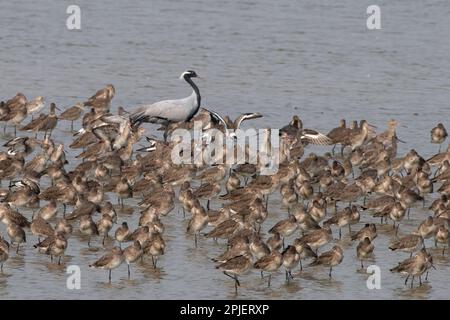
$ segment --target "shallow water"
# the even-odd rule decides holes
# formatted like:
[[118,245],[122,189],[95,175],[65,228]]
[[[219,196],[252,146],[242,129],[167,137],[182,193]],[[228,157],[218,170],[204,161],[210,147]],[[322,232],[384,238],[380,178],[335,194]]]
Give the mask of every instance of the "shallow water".
[[[399,121],[398,136],[408,143],[399,145],[401,155],[413,147],[426,158],[437,151],[437,146],[429,144],[429,130],[438,122],[449,118],[450,82],[447,73],[450,67],[450,40],[448,36],[450,7],[446,1],[422,1],[413,5],[408,1],[377,1],[381,8],[382,30],[370,31],[366,29],[366,8],[374,1],[346,0],[331,5],[323,1],[262,1],[222,1],[215,3],[203,0],[185,2],[164,0],[124,2],[78,0],[82,13],[81,31],[69,31],[65,28],[66,10],[71,1],[28,1],[2,1],[0,8],[0,99],[6,99],[21,91],[30,99],[40,94],[64,109],[84,99],[109,82],[117,88],[112,109],[122,106],[131,110],[138,104],[188,95],[190,89],[176,78],[185,69],[192,68],[205,78],[198,81],[204,105],[223,114],[235,116],[242,112],[260,111],[264,116],[253,125],[276,128],[286,124],[294,114],[299,114],[307,127],[327,131],[337,125],[338,119],[366,119],[383,131],[387,120],[394,118]],[[285,284],[283,271],[274,277],[270,289],[255,270],[242,278],[239,295],[235,297],[233,282],[215,269],[210,259],[224,250],[225,245],[201,238],[198,249],[194,249],[193,238],[185,233],[186,222],[177,208],[163,220],[165,226],[166,252],[155,271],[146,263],[133,266],[131,280],[127,280],[125,264],[113,271],[113,284],[107,284],[107,272],[89,269],[87,265],[104,253],[98,238],[95,244],[99,250],[92,251],[75,236],[71,236],[63,268],[50,264],[48,257],[35,253],[31,246],[37,239],[30,234],[28,243],[18,256],[12,251],[0,281],[0,298],[168,299],[246,298],[293,299],[365,298],[410,299],[449,298],[450,258],[434,251],[436,269],[422,287],[411,289],[403,285],[404,278],[387,271],[409,254],[388,252],[387,247],[394,234],[389,227],[382,227],[375,242],[375,263],[382,268],[381,290],[367,290],[366,284],[367,275],[357,271],[356,244],[351,244],[345,230],[341,244],[345,247],[343,263],[334,270],[333,279],[329,281],[326,269],[308,268],[289,285]],[[67,290],[65,265],[80,265],[82,273],[81,290]],[[271,197],[269,219],[263,224],[263,232],[286,215],[277,198]],[[407,233],[429,214],[418,205],[400,228],[400,233]],[[68,144],[71,140],[70,133],[57,130],[54,134],[55,140]],[[119,217],[136,227],[138,215]],[[354,229],[373,219],[365,215]],[[70,152],[67,159],[72,162],[76,153]],[[127,206],[134,207],[135,201],[126,200]],[[427,198],[427,203],[436,198],[435,194]],[[0,233],[6,234],[3,224]],[[24,211],[29,218],[32,212]]]

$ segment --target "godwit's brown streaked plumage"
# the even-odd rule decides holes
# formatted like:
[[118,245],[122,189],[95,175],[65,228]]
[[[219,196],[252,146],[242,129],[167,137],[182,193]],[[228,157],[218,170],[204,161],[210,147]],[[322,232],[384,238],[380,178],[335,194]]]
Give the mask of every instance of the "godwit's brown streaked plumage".
[[12,244],[16,243],[17,245],[16,253],[18,253],[19,249],[21,243],[25,243],[26,241],[26,236],[25,232],[20,226],[13,222],[9,223],[9,224],[7,228],[7,233],[10,238]]
[[364,268],[363,261],[363,260],[367,259],[371,257],[374,250],[374,246],[371,241],[368,237],[365,237],[357,246],[356,250],[358,259],[361,261],[361,266],[362,270]]
[[42,131],[45,132],[44,136],[44,140],[46,136],[47,138],[47,133],[49,133],[49,138],[52,134],[52,132],[55,128],[57,124],[58,120],[55,110],[57,109],[55,103],[51,103],[50,106],[50,112],[45,118],[41,120],[41,122],[37,124],[34,130],[38,131]]
[[289,218],[281,220],[274,225],[269,231],[269,233],[275,234],[276,233],[280,234],[283,238],[283,244],[284,242],[284,238],[289,236],[298,229],[298,225],[297,221],[295,217],[296,216],[290,215]]
[[188,224],[187,231],[189,233],[193,233],[194,235],[195,246],[197,247],[198,235],[202,229],[203,230],[207,225],[209,219],[203,207],[200,206],[193,214],[192,218],[190,219]]
[[[1,111],[0,117],[0,121],[4,121],[14,126],[14,137],[17,133],[17,126],[26,118],[27,114],[27,106],[26,108],[27,101],[26,97],[22,93],[18,93],[15,97],[7,101]],[[5,134],[6,127],[5,125],[4,130]]]
[[111,271],[121,265],[124,260],[124,258],[123,251],[118,247],[114,247],[110,252],[106,254],[89,266],[90,267],[107,270],[109,270],[109,282],[111,282]]
[[362,228],[355,234],[351,236],[352,241],[357,240],[361,241],[365,239],[364,238],[368,237],[370,241],[373,241],[377,236],[377,232],[376,225],[372,223],[368,224],[364,224],[366,225]]
[[290,245],[283,251],[282,256],[282,265],[284,266],[286,273],[286,280],[289,284],[290,279],[294,279],[294,278],[291,272],[293,268],[294,268],[298,265],[300,260],[300,256],[296,249],[296,247],[292,245]]
[[281,253],[277,250],[273,250],[269,255],[265,256],[258,260],[253,264],[253,267],[260,270],[264,272],[269,272],[268,283],[269,288],[270,286],[272,273],[276,272],[280,267],[282,265],[283,259]]
[[10,246],[8,242],[1,236],[0,237],[0,272],[3,273],[3,264],[8,260],[9,256],[9,248]]
[[53,228],[48,222],[38,215],[33,219],[31,223],[31,227],[30,228],[32,233],[36,236],[38,236],[38,242],[41,236],[46,237],[50,236],[54,234],[54,230]]
[[99,90],[85,102],[84,101],[84,106],[88,106],[91,107],[97,111],[105,111],[109,110],[109,105],[115,94],[115,89],[113,85],[108,83],[105,87]]
[[141,245],[139,241],[134,241],[133,244],[132,244],[123,250],[124,259],[127,264],[128,272],[128,278],[130,278],[130,264],[135,262],[136,261],[142,256],[143,252]]
[[80,219],[79,225],[79,229],[82,234],[88,236],[88,246],[90,246],[91,237],[99,234],[97,226],[90,215],[82,215]]
[[440,225],[437,230],[435,234],[435,243],[437,247],[437,244],[443,244],[443,247],[442,256],[443,254],[444,256],[446,247],[448,247],[450,243],[449,228],[444,225]]
[[164,254],[166,245],[164,240],[162,236],[159,232],[155,232],[153,233],[152,233],[143,249],[144,254],[149,255],[151,256],[152,262],[153,267],[156,268],[157,263],[159,256],[163,255]]
[[324,226],[324,227],[320,229],[314,230],[300,238],[300,242],[301,241],[309,245],[312,249],[316,249],[326,244],[332,240],[332,237],[331,230],[328,226]]
[[120,246],[122,242],[126,241],[129,236],[130,236],[131,232],[126,221],[125,221],[123,222],[122,222],[121,226],[116,229],[115,234],[115,238],[119,243]]
[[392,251],[399,250],[400,250],[411,253],[411,257],[413,253],[413,252],[418,251],[423,245],[423,239],[420,235],[414,234],[409,234],[392,243],[389,247]]
[[309,258],[317,259],[317,255],[311,248],[311,247],[299,238],[298,238],[294,240],[293,245],[296,249],[296,250],[300,257],[300,262],[299,260],[300,266],[300,270],[303,270],[302,261],[303,260]]
[[64,120],[71,121],[71,131],[73,131],[73,125],[74,121],[78,120],[84,110],[84,106],[83,104],[78,102],[73,106],[69,108],[63,112],[59,115],[59,119]]
[[102,245],[106,244],[105,243],[105,241],[108,236],[108,234],[111,229],[113,225],[113,221],[111,216],[107,214],[103,214],[101,218],[97,223],[97,226],[98,234],[103,237],[102,241]]
[[235,291],[237,294],[237,287],[241,285],[237,277],[245,274],[251,270],[252,264],[251,255],[248,253],[241,255],[233,258],[215,267],[222,270],[224,274],[231,278],[235,280]]
[[439,144],[439,153],[440,151],[441,145],[445,140],[447,138],[448,134],[446,129],[442,123],[438,123],[438,125],[432,129],[430,133],[431,135],[431,142],[437,144]]
[[40,96],[39,96],[34,99],[28,102],[27,102],[26,106],[27,110],[27,113],[32,115],[33,116],[34,114],[39,112],[45,105],[45,101],[44,97]]
[[395,267],[390,270],[392,272],[397,272],[408,276],[405,281],[405,286],[410,276],[413,276],[411,283],[411,289],[413,286],[414,278],[419,276],[420,285],[422,285],[421,276],[426,271],[431,267],[433,267],[433,260],[431,255],[423,248],[422,250],[415,255],[401,262]]
[[342,248],[338,245],[335,245],[331,250],[323,253],[319,256],[318,257],[311,265],[322,265],[330,268],[329,272],[329,276],[331,280],[331,278],[332,268],[338,265],[342,262],[343,258],[344,257]]

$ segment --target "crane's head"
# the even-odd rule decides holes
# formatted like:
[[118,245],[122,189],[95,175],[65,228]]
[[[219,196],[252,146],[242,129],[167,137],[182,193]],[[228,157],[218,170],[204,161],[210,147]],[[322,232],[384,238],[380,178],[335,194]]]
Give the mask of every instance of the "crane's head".
[[195,77],[193,78],[198,77],[198,76],[195,71],[191,70],[187,70],[185,71],[181,74],[180,79],[185,79],[186,77],[190,78]]

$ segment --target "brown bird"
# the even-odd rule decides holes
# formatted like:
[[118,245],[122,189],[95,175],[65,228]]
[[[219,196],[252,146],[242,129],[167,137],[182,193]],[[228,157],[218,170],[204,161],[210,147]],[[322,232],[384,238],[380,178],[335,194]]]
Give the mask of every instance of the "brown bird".
[[364,268],[363,261],[363,260],[367,259],[371,257],[374,249],[374,245],[372,244],[370,239],[367,237],[365,237],[364,240],[359,243],[357,247],[357,254],[358,260],[359,258],[361,262],[361,266],[362,270]]
[[59,119],[64,120],[71,121],[71,131],[73,131],[73,125],[74,121],[78,120],[84,110],[84,106],[82,103],[78,102],[76,105],[69,108],[65,111],[59,115]]
[[132,245],[129,246],[123,250],[124,259],[127,264],[128,268],[128,278],[130,278],[130,264],[134,262],[140,258],[142,256],[143,252],[141,245],[139,241],[134,241]]
[[268,255],[263,257],[257,261],[253,265],[255,269],[259,269],[262,271],[267,272],[269,273],[268,284],[269,288],[270,286],[272,273],[277,271],[279,269],[283,262],[283,258],[280,252],[276,250],[275,250],[270,254]]
[[376,225],[372,223],[373,224],[365,224],[365,226],[350,238],[352,241],[356,240],[363,241],[365,237],[369,238],[370,241],[373,241],[377,236],[377,234]]
[[[4,121],[14,126],[14,136],[16,136],[17,126],[26,118],[27,114],[27,109],[26,105],[27,103],[27,99],[22,93],[18,93],[16,96],[9,100],[5,104],[4,102],[1,109],[0,107],[0,121]],[[6,130],[6,124],[4,127],[4,134]]]
[[408,252],[412,255],[409,256],[412,256],[413,252],[418,251],[423,245],[423,239],[420,235],[416,234],[413,233],[405,236],[394,242],[389,246],[389,249],[393,251],[397,250],[401,250],[407,252]]
[[0,236],[0,272],[3,273],[3,264],[8,260],[9,256],[9,247],[10,247],[9,243]]
[[410,276],[412,276],[411,289],[413,286],[414,278],[419,276],[420,285],[422,285],[421,276],[422,274],[432,267],[434,268],[432,256],[423,249],[415,255],[401,262],[395,267],[390,270],[392,272],[397,272],[408,276],[405,281],[405,286]]
[[55,112],[55,109],[60,109],[56,107],[55,103],[51,103],[50,106],[50,114],[48,115],[38,123],[34,129],[36,131],[43,131],[45,132],[44,136],[44,140],[47,136],[48,131],[49,133],[49,137],[51,137],[52,132],[56,126],[57,124],[58,119]]
[[120,246],[121,244],[121,243],[126,241],[129,236],[131,235],[131,231],[129,229],[127,222],[123,221],[125,222],[122,222],[121,226],[116,229],[115,234],[115,238],[119,243]]
[[317,251],[318,248],[326,244],[332,240],[332,235],[331,230],[329,226],[324,226],[323,228],[314,230],[300,238],[300,241],[306,244]]
[[435,144],[440,144],[438,153],[439,151],[440,153],[442,143],[444,142],[448,135],[448,134],[443,124],[442,123],[438,123],[438,125],[432,129],[430,133],[431,135],[431,142]]
[[113,85],[112,84],[108,84],[105,88],[99,90],[85,102],[84,101],[84,106],[88,106],[93,108],[97,111],[104,112],[108,112],[109,110],[109,105],[115,94],[115,89]]
[[31,227],[31,231],[34,235],[38,236],[38,240],[40,243],[40,238],[41,236],[46,237],[52,236],[54,234],[54,230],[53,228],[48,222],[38,215],[32,220]]
[[114,247],[111,251],[89,266],[90,267],[109,270],[109,283],[111,283],[111,271],[121,265],[124,260],[124,255],[122,250],[118,247]]
[[88,242],[88,246],[90,246],[90,243],[92,235],[97,235],[99,234],[97,226],[90,215],[82,215],[80,219],[79,229],[82,234],[84,235],[88,235],[89,237]]
[[238,276],[246,274],[250,269],[252,265],[251,256],[249,253],[245,253],[245,254],[234,257],[227,261],[215,267],[222,270],[225,275],[231,278],[235,281],[235,291],[237,294],[237,287],[241,285],[238,279]]
[[20,129],[20,131],[32,131],[36,133],[37,136],[37,127],[47,116],[46,114],[42,113],[35,119],[34,119]]
[[331,279],[332,268],[338,265],[342,262],[343,258],[343,252],[342,248],[338,245],[335,245],[331,250],[323,253],[310,265],[322,265],[328,267],[330,267],[329,274],[329,278]]
[[34,99],[30,101],[26,104],[27,112],[27,114],[31,114],[33,118],[33,116],[34,114],[38,112],[43,108],[45,104],[45,100],[44,97],[40,96],[39,96]]
[[19,249],[21,243],[25,243],[26,241],[26,235],[23,229],[18,225],[13,222],[12,222],[8,225],[7,232],[8,236],[10,237],[11,243],[11,244],[16,243],[17,243],[17,248],[16,253],[18,253]]
[[346,127],[346,123],[345,119],[341,119],[340,122],[339,126],[331,130],[327,135],[332,141],[334,145],[332,151],[333,155],[334,154],[334,150],[337,144],[341,144],[341,155],[343,155],[343,151],[345,146],[344,143],[350,134],[352,130],[351,129]]

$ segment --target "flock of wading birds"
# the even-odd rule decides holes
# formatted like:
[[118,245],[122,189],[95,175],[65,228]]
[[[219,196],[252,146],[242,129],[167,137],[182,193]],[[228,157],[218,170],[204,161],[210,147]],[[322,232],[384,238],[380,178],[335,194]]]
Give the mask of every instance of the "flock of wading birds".
[[[267,276],[269,287],[272,274],[284,267],[287,283],[293,278],[291,271],[308,258],[312,261],[309,265],[321,265],[328,268],[331,279],[333,269],[343,261],[343,251],[339,244],[324,253],[317,250],[333,240],[332,229],[337,228],[341,239],[341,228],[348,227],[348,237],[357,243],[355,251],[363,269],[363,261],[372,258],[377,230],[376,223],[367,223],[357,232],[351,231],[351,226],[364,221],[365,216],[379,217],[381,225],[393,221],[392,241],[388,249],[408,252],[411,256],[390,270],[407,276],[405,283],[412,277],[411,285],[433,266],[433,259],[424,241],[431,239],[442,248],[442,256],[449,243],[450,193],[450,147],[425,160],[413,149],[403,156],[397,155],[396,120],[389,121],[387,130],[378,134],[367,121],[355,122],[348,127],[344,120],[326,135],[303,127],[302,121],[296,116],[280,130],[279,169],[274,175],[259,175],[260,169],[268,163],[229,165],[186,164],[176,165],[171,160],[172,142],[147,138],[149,146],[138,149],[134,146],[143,136],[142,122],[161,123],[166,135],[176,128],[192,128],[194,121],[201,121],[204,129],[216,128],[224,131],[237,129],[242,121],[262,116],[258,114],[243,114],[234,121],[200,107],[200,94],[190,78],[197,75],[189,70],[181,76],[195,88],[189,105],[175,105],[188,99],[165,101],[143,107],[131,114],[119,107],[118,115],[110,114],[109,107],[115,92],[113,85],[108,85],[83,103],[79,103],[57,115],[55,104],[50,103],[50,112],[32,118],[44,108],[44,99],[40,97],[30,101],[20,93],[0,105],[0,120],[24,133],[33,132],[34,136],[17,136],[4,144],[5,149],[0,154],[0,178],[3,184],[0,194],[0,219],[7,227],[6,231],[11,244],[0,235],[0,261],[2,269],[10,254],[10,246],[16,244],[16,255],[30,232],[37,238],[35,248],[60,264],[72,233],[80,232],[89,247],[92,236],[101,236],[103,246],[107,253],[89,266],[107,270],[111,282],[111,270],[126,262],[130,278],[130,265],[141,259],[151,259],[154,267],[165,250],[163,217],[170,213],[178,200],[184,215],[190,215],[187,232],[194,235],[196,248],[199,236],[227,241],[227,251],[214,259],[218,269],[235,281],[235,291],[240,285],[238,278],[253,269],[261,270],[261,277]],[[51,132],[63,121],[74,121],[81,119],[82,128],[74,134],[74,140],[69,148],[81,151],[75,158],[80,160],[70,172],[66,170],[65,146],[52,140]],[[430,214],[408,235],[398,238],[396,234],[403,219],[409,219],[409,209],[418,202],[425,207],[425,197],[436,189],[442,195],[429,206]],[[140,211],[139,226],[133,231],[124,220],[112,232],[126,198],[138,198]],[[269,231],[268,238],[259,230],[268,216],[269,195],[280,192],[284,215],[279,214],[279,220]],[[312,153],[304,156],[305,148],[309,143],[325,145],[342,145],[340,155],[328,152],[321,156]],[[177,118],[182,107],[194,109],[180,120],[152,114],[161,104]],[[448,133],[441,123],[431,130],[431,143],[442,144]],[[106,200],[105,193],[116,193],[119,203],[118,207]],[[104,245],[107,237],[113,237],[119,246],[107,249]],[[24,206],[33,210],[31,220],[19,212]],[[210,209],[211,199],[220,200],[221,208]],[[289,244],[284,240],[295,233],[300,236]],[[23,126],[22,122],[31,115],[32,121]]]

